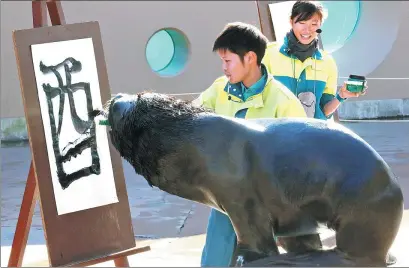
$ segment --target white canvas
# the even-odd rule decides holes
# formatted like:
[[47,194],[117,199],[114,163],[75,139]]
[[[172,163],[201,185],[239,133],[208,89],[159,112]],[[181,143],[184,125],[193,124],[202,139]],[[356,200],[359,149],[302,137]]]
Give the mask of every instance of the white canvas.
[[[95,124],[97,146],[96,151],[99,158],[100,174],[89,174],[74,181],[64,190],[58,179],[56,157],[54,153],[49,108],[46,95],[42,84],[48,84],[52,87],[58,87],[57,77],[52,71],[44,75],[40,69],[40,60],[45,66],[56,65],[71,57],[80,62],[83,70],[76,72],[71,72],[71,84],[82,82],[89,82],[93,109],[102,107],[99,83],[92,38],[85,38],[76,40],[39,44],[31,46],[37,89],[47,146],[48,158],[43,161],[49,161],[56,204],[58,215],[65,214],[110,204],[118,202],[106,130],[104,126]],[[79,142],[84,139],[86,135],[81,135],[75,130],[72,122],[68,94],[63,93],[64,100],[63,118],[59,140],[59,147],[63,155],[68,149],[62,150],[70,142]],[[80,169],[91,165],[91,149],[87,148],[69,161],[62,164],[65,172],[71,174]],[[73,94],[77,115],[84,121],[88,120],[87,100],[84,90],[77,90]],[[56,131],[58,131],[59,120],[58,120],[60,96],[52,98],[53,111],[55,118]],[[57,69],[65,85],[67,85],[66,75],[63,66]],[[73,66],[72,61],[66,61],[68,67]],[[73,148],[73,145],[67,147]]]

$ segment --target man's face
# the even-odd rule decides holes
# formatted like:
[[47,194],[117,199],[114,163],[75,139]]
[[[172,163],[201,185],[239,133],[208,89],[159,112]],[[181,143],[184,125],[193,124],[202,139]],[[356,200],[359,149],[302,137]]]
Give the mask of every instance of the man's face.
[[248,65],[244,64],[246,63],[246,55],[244,58],[243,63],[240,59],[239,55],[233,53],[227,50],[218,50],[217,53],[222,60],[222,65],[223,71],[226,76],[229,80],[229,82],[233,84],[235,83],[242,82],[246,76],[248,72]]
[[309,44],[315,39],[317,35],[316,30],[320,28],[321,26],[321,22],[320,18],[318,14],[314,14],[309,20],[303,21],[299,21],[296,23],[294,22],[298,19],[296,17],[295,19],[290,21],[291,23],[294,34],[299,41],[303,44]]

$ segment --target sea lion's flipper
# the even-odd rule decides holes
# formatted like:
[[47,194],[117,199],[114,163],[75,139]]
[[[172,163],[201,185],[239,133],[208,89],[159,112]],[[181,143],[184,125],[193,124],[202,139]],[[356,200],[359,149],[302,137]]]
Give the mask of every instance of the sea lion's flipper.
[[320,250],[307,252],[302,254],[288,253],[272,256],[257,260],[252,262],[244,263],[243,267],[271,267],[273,266],[286,267],[343,267],[372,266],[385,266],[382,264],[366,263],[366,260],[356,260],[350,258],[345,254],[336,249],[332,249],[330,250]]
[[295,254],[303,253],[315,250],[321,250],[323,246],[320,238],[319,234],[307,234],[309,235],[305,235],[290,237],[278,237],[278,241],[283,249],[287,252],[290,253],[297,253]]
[[[245,263],[254,261],[268,257],[269,255],[265,254],[261,254],[256,252],[252,250],[248,246],[238,243],[236,246],[230,265],[232,267],[240,267],[244,266]],[[272,254],[278,254],[278,248],[276,245],[277,251],[277,252]]]

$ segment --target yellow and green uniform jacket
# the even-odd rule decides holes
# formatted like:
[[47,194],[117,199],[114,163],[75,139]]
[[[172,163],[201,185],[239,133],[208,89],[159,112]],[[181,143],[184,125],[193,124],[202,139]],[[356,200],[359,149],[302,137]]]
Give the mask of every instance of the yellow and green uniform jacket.
[[266,67],[268,72],[273,75],[275,79],[279,81],[283,84],[297,96],[303,92],[313,92],[316,97],[314,118],[326,120],[333,115],[324,116],[323,107],[330,101],[335,98],[337,87],[338,72],[336,64],[332,56],[321,50],[316,50],[313,56],[302,62],[289,52],[287,36],[282,45],[275,42],[268,44],[265,55],[262,62]]
[[267,72],[266,67],[262,64],[262,76],[260,80],[247,89],[242,83],[230,84],[227,77],[223,76],[216,79],[212,85],[203,92],[195,102],[213,110],[217,114],[240,118],[269,118],[292,117],[306,117],[305,111],[297,98],[283,85],[274,79],[274,77]]

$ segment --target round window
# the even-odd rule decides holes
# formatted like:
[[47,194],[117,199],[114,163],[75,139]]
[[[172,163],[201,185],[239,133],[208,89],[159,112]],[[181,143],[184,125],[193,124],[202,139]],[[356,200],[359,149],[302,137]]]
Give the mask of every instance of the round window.
[[147,61],[151,69],[160,76],[166,77],[170,77],[178,75],[184,70],[187,63],[190,52],[189,42],[186,36],[180,31],[175,29],[167,28],[158,31],[153,34],[148,41],[145,52]]
[[358,23],[361,9],[360,10],[361,5],[360,1],[322,1],[323,6],[328,12],[328,18],[324,22],[322,26],[322,32],[321,36],[324,49],[331,53],[343,47],[345,43],[349,40],[353,33]]

